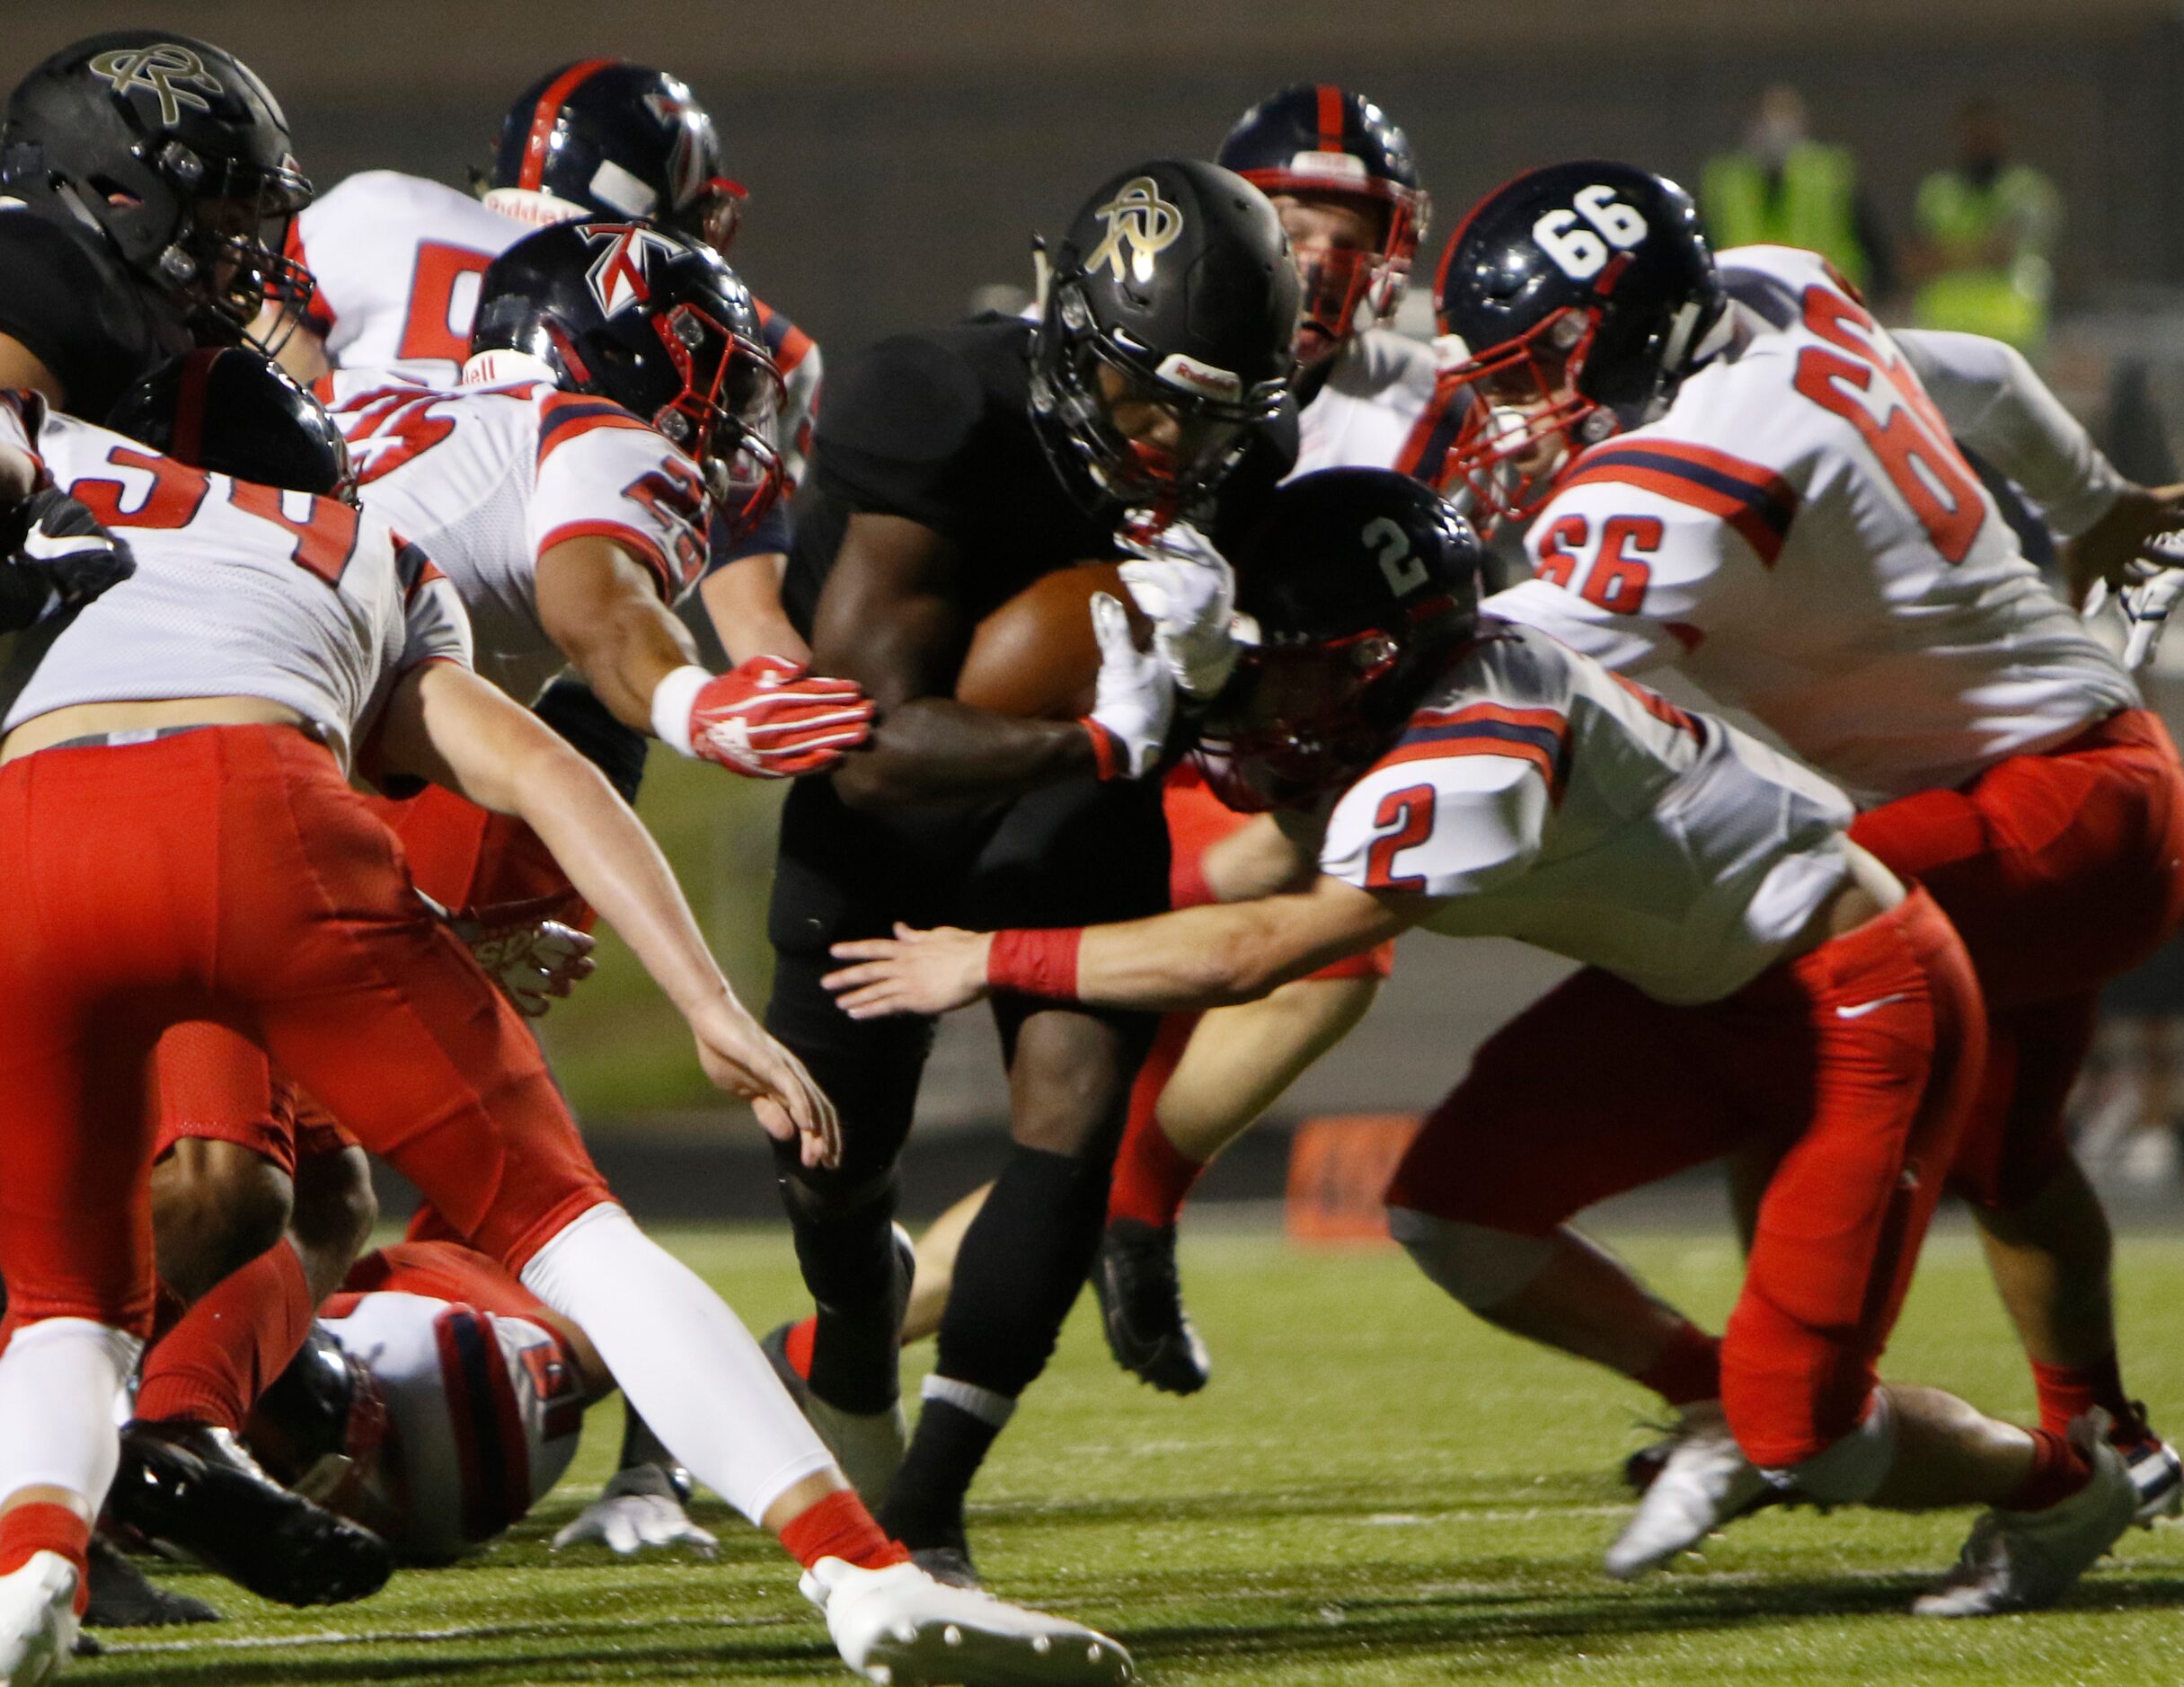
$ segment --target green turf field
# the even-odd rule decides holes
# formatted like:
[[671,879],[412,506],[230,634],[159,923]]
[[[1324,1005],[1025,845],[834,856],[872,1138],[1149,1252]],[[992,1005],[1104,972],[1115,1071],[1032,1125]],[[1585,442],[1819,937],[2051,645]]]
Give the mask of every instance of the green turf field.
[[[1396,1253],[1302,1254],[1272,1237],[1202,1228],[1185,1241],[1185,1272],[1217,1366],[1211,1389],[1189,1402],[1153,1394],[1116,1371],[1082,1307],[1053,1371],[1028,1399],[977,1491],[973,1540],[995,1589],[1067,1612],[1124,1637],[1148,1683],[1410,1683],[1459,1679],[1643,1683],[2175,1682],[2184,1672],[2184,1528],[2132,1534],[2059,1612],[1969,1625],[1922,1622],[1900,1614],[1923,1577],[1950,1562],[1969,1518],[1770,1513],[1742,1524],[1676,1574],[1627,1588],[1599,1577],[1596,1560],[1623,1507],[1613,1467],[1637,1441],[1647,1400],[1630,1387],[1536,1353],[1465,1319]],[[614,1407],[597,1411],[574,1476],[508,1544],[460,1569],[402,1574],[379,1599],[332,1612],[279,1613],[202,1576],[176,1578],[235,1614],[220,1627],[124,1637],[73,1676],[86,1683],[470,1683],[847,1681],[779,1553],[715,1504],[700,1514],[724,1539],[720,1561],[617,1564],[598,1550],[552,1557],[544,1542],[606,1471],[620,1427]],[[1932,1245],[1891,1362],[1897,1374],[1956,1386],[1991,1409],[2024,1415],[2030,1393],[1967,1237],[1955,1232]],[[2120,1273],[2129,1378],[2167,1425],[2184,1424],[2184,1362],[2171,1334],[2184,1290],[2184,1237],[2126,1241]],[[786,1246],[769,1235],[692,1232],[669,1238],[761,1329],[798,1304]],[[1626,1243],[1659,1288],[1718,1318],[1734,1288],[1735,1257],[1718,1237],[1647,1234]]]

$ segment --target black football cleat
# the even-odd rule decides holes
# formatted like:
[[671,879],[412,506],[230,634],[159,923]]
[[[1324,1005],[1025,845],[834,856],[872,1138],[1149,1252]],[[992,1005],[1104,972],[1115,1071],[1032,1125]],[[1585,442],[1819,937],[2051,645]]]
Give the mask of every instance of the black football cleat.
[[1119,1365],[1157,1389],[1181,1396],[1194,1393],[1207,1384],[1211,1359],[1182,1303],[1175,1255],[1176,1230],[1125,1218],[1111,1221],[1102,1233],[1092,1274],[1107,1340]]
[[221,1613],[204,1601],[153,1583],[111,1540],[94,1532],[88,1548],[88,1603],[82,1621],[85,1625],[102,1628],[148,1628],[222,1621]]
[[184,1553],[269,1601],[290,1606],[341,1603],[368,1596],[384,1586],[393,1569],[392,1551],[378,1536],[279,1486],[228,1430],[198,1423],[137,1421],[123,1429],[120,1467],[108,1498],[108,1515],[115,1524],[165,1551]]

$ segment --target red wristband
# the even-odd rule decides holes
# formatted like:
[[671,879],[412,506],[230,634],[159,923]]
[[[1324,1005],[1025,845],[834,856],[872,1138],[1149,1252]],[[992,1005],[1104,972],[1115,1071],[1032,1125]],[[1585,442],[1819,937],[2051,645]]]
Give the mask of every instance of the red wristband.
[[1123,756],[1120,742],[1110,729],[1089,716],[1078,720],[1091,739],[1098,779],[1103,782],[1111,781],[1122,772]]
[[986,973],[991,989],[1062,1002],[1077,1001],[1078,955],[1083,932],[1081,928],[1011,929],[994,933]]

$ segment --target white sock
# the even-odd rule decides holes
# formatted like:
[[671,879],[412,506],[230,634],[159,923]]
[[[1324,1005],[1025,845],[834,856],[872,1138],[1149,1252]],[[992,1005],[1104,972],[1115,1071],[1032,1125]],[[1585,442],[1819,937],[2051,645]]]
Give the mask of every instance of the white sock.
[[27,1487],[51,1485],[79,1496],[96,1511],[112,1479],[119,1459],[115,1404],[142,1350],[143,1342],[119,1329],[79,1318],[54,1318],[25,1325],[14,1332],[0,1362],[0,1500]]
[[526,1286],[585,1329],[624,1393],[678,1461],[755,1524],[784,1491],[810,1474],[833,1469],[832,1458],[786,1392],[760,1348],[730,1309],[699,1277],[641,1232],[620,1206],[604,1203],[581,1214],[536,1252],[521,1275]]

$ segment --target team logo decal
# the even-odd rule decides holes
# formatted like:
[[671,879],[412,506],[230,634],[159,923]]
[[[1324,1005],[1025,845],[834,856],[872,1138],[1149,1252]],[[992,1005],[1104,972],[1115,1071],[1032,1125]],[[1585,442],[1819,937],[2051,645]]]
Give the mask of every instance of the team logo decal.
[[1156,255],[1174,243],[1181,232],[1183,220],[1180,208],[1162,197],[1155,179],[1143,175],[1126,183],[1113,199],[1094,213],[1105,228],[1105,236],[1085,261],[1088,272],[1105,263],[1110,267],[1115,281],[1126,278],[1124,246],[1129,247],[1128,271],[1141,285],[1151,280]]
[[701,122],[691,116],[697,109],[695,101],[685,92],[654,92],[644,96],[643,104],[662,128],[674,133],[667,173],[670,184],[669,208],[681,208],[695,198],[704,184],[705,176],[699,139]]
[[650,299],[651,291],[646,272],[654,255],[669,261],[679,252],[675,243],[655,228],[638,224],[596,224],[580,229],[583,238],[598,252],[587,271],[588,282],[604,314],[610,316]]
[[147,47],[114,49],[93,57],[87,65],[92,74],[107,82],[117,96],[126,97],[136,89],[148,90],[159,100],[161,126],[172,127],[179,121],[183,107],[208,113],[212,108],[207,94],[217,95],[225,92],[222,83],[209,72],[196,50],[173,43],[160,43]]

